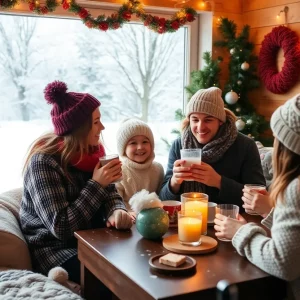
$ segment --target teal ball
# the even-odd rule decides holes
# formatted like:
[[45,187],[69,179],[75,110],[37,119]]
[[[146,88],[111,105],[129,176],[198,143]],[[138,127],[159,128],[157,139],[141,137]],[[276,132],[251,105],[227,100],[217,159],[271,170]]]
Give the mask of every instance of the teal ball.
[[145,209],[139,212],[136,219],[136,227],[138,231],[144,238],[149,239],[158,239],[162,237],[167,231],[169,227],[169,218],[167,212],[161,208],[151,208],[149,209]]

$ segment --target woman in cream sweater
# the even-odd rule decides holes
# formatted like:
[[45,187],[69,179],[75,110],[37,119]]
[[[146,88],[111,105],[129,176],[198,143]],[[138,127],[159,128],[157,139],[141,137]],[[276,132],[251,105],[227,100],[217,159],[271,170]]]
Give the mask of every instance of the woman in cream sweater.
[[269,209],[262,223],[271,230],[271,237],[268,237],[264,229],[253,223],[246,223],[245,219],[240,216],[238,220],[234,220],[219,214],[216,215],[215,224],[216,236],[232,239],[232,243],[240,255],[245,256],[254,264],[266,272],[272,275],[288,281],[292,292],[292,298],[296,299],[300,299],[300,264],[299,262],[300,252],[300,141],[300,94],[289,100],[275,111],[271,119],[271,127],[275,138],[273,156],[273,166],[274,176],[271,188],[270,198],[273,202],[273,207]]

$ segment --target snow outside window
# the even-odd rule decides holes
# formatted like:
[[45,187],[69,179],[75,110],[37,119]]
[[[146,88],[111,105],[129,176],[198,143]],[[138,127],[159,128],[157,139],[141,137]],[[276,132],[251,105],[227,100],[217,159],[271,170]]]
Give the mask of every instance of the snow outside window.
[[156,160],[166,166],[168,157],[168,150],[163,138],[170,142],[177,137],[171,131],[179,128],[179,122],[175,120],[175,110],[183,108],[184,98],[184,87],[187,83],[189,44],[188,46],[189,27],[182,28],[175,33],[159,35],[149,30],[141,24],[127,24],[120,30],[103,32],[86,28],[80,20],[52,18],[0,15],[0,83],[1,87],[0,100],[0,193],[22,185],[22,170],[28,147],[37,137],[53,128],[50,117],[51,106],[46,103],[43,93],[44,87],[50,82],[58,79],[67,83],[69,91],[88,92],[100,100],[102,118],[105,128],[103,132],[107,153],[116,153],[115,133],[122,119],[130,117],[138,117],[149,123],[154,133]]

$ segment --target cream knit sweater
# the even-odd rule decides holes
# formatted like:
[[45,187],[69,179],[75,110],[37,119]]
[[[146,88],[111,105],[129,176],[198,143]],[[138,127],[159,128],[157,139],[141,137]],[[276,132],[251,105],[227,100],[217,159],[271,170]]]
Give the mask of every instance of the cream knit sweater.
[[132,210],[128,202],[133,195],[143,189],[145,189],[150,192],[154,192],[159,193],[164,176],[164,170],[161,164],[157,162],[153,161],[154,157],[153,155],[148,161],[143,164],[139,164],[130,160],[126,157],[121,157],[122,163],[122,181],[116,184],[117,192],[122,196],[125,203],[126,207],[129,211],[133,211]]
[[253,223],[249,223],[241,227],[236,233],[232,241],[233,245],[237,250],[240,255],[245,256],[255,265],[264,271],[272,275],[288,281],[295,299],[300,299],[300,209],[300,181],[298,177],[290,183],[286,190],[283,203],[278,201],[275,208],[270,213],[262,222],[267,227],[271,229],[271,238],[267,237],[265,230]]

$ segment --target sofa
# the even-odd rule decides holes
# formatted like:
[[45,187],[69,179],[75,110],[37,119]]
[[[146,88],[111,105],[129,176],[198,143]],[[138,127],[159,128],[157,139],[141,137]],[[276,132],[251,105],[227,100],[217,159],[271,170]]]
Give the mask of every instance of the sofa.
[[273,177],[272,158],[273,147],[264,147],[260,142],[256,142],[258,149],[260,155],[263,172],[266,181],[266,185],[267,189],[268,190],[271,184]]
[[19,216],[20,204],[22,196],[22,188],[19,188],[6,192],[0,195],[0,239],[1,243],[0,246],[0,270],[11,269],[32,270],[31,261],[29,251],[24,237],[20,228],[19,220]]
[[[67,280],[67,272],[61,268],[55,268],[50,271],[48,277],[34,272],[32,270],[30,255],[28,247],[20,227],[19,213],[21,200],[23,191],[22,188],[16,188],[0,195],[0,299],[50,299],[74,299],[79,300],[83,298],[80,295],[80,289],[79,285]],[[65,273],[64,279],[60,276]],[[58,275],[50,275],[50,273]]]

